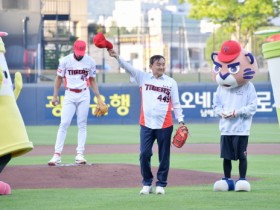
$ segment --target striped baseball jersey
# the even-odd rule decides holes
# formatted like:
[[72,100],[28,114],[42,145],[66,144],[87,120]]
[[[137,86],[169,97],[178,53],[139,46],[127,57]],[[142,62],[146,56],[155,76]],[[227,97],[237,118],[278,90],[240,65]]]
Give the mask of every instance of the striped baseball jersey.
[[152,73],[143,72],[143,71],[135,69],[132,65],[128,63],[124,59],[118,58],[119,62],[122,68],[124,68],[129,75],[133,78],[140,87],[141,99],[141,107],[139,124],[152,129],[160,129],[169,127],[173,125],[172,114],[172,108],[176,118],[179,122],[183,120],[184,115],[182,113],[183,111],[180,104],[179,99],[178,87],[176,81],[172,78],[166,75],[165,74],[158,78],[154,77]]
[[64,77],[64,85],[66,88],[77,89],[83,89],[89,86],[89,85],[88,81],[89,77],[95,77],[96,75],[96,66],[95,62],[90,56],[86,55],[79,61],[76,60],[73,53],[70,54],[62,58],[59,64],[57,71],[57,75],[63,77]]

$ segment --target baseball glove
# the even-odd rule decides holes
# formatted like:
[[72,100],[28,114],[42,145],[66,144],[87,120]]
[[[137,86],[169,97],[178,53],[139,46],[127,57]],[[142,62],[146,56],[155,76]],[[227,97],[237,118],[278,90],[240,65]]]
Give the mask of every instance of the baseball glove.
[[174,136],[173,135],[173,139],[172,143],[175,147],[180,148],[184,145],[188,137],[189,133],[187,126],[183,125],[184,126],[180,126],[177,130]]
[[94,115],[98,117],[103,116],[108,112],[108,106],[100,99],[98,99],[98,102],[95,110]]

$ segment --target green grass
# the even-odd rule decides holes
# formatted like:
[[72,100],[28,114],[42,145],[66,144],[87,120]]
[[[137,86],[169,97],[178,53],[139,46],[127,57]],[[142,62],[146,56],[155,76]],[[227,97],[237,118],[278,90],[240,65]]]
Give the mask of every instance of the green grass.
[[[210,68],[208,72],[196,72],[182,73],[174,72],[172,77],[179,83],[196,83],[201,82],[214,83],[211,77],[211,70]],[[106,85],[107,84],[130,83],[129,82],[129,76],[127,73],[123,73],[112,72],[108,73],[105,73],[105,77],[100,73],[97,74],[97,80],[99,84],[103,84],[103,76],[105,80]],[[259,72],[257,73],[252,81],[253,83],[258,82],[269,82],[269,73],[267,72]],[[44,81],[44,78],[43,81],[44,83],[48,83],[53,84],[56,75],[56,71],[48,71],[48,74],[44,75],[51,81]],[[169,76],[170,76],[170,72],[165,73]]]
[[[140,128],[139,125],[88,125],[88,133],[87,144],[139,144],[139,132]],[[220,135],[217,124],[213,123],[214,124],[191,124],[187,125],[189,129],[190,133],[190,138],[188,139],[188,143],[219,143],[219,137]],[[276,124],[256,124],[256,123],[252,125],[251,134],[249,139],[250,143],[280,143],[280,127]],[[27,126],[26,128],[30,139],[34,145],[54,145],[58,126]],[[67,137],[65,144],[71,145],[75,145],[77,141],[77,126],[71,126],[68,130]],[[177,125],[175,125],[173,130],[177,129]]]
[[[180,73],[174,72],[172,77],[179,83],[190,83],[205,82],[214,83],[211,77],[211,69],[209,69],[209,72],[198,72]],[[129,77],[127,74],[123,73],[106,73],[105,76],[105,83],[110,83],[108,84],[117,83],[128,83],[129,81]],[[269,77],[268,72],[257,72],[259,73],[254,76],[253,82],[269,82]],[[103,75],[99,74],[97,77],[99,83],[100,83],[104,80],[102,80]],[[166,74],[170,76],[170,72],[166,72],[168,73]]]
[[[165,196],[158,196],[153,194],[148,196],[138,196],[140,188],[102,189],[14,189],[11,196],[0,196],[0,210],[39,210],[43,209],[66,210],[78,209],[133,210],[141,209],[150,210],[161,209],[165,210],[174,209],[178,210],[193,209],[199,210],[210,209],[258,210],[261,209],[270,210],[279,209],[280,178],[279,155],[249,155],[248,160],[248,176],[260,178],[256,181],[251,181],[252,191],[249,193],[239,193],[233,192],[219,193],[212,190],[213,185],[206,185],[174,187],[167,187]],[[128,125],[100,126],[90,125],[88,129],[88,144],[139,144],[139,125]],[[192,170],[218,173],[222,174],[222,161],[219,157],[219,154],[172,154],[171,159],[171,167],[186,170]],[[197,143],[219,143],[219,133],[217,124],[190,124],[189,127],[191,134],[188,144]],[[251,131],[250,143],[279,143],[280,129],[277,124],[253,124]],[[34,145],[53,145],[54,143],[58,126],[27,126],[28,134]],[[139,165],[139,154],[88,154],[87,158],[89,162],[98,163],[126,163]],[[18,158],[12,159],[8,166],[16,165],[45,164],[50,157],[41,155],[43,156],[22,156]],[[69,128],[66,144],[71,145],[76,144],[77,127],[73,126]],[[238,175],[238,161],[233,162],[233,175]],[[157,166],[157,161],[158,157],[155,153],[152,159],[152,166]],[[62,156],[65,161],[72,161],[73,156],[69,155]],[[42,178],[52,179],[50,177],[45,177],[42,173]],[[29,178],[32,179],[32,173]]]
[[270,188],[267,188],[259,182],[254,183],[255,189],[249,193],[238,193],[234,192],[220,193],[214,193],[211,188],[213,186],[178,187],[174,187],[170,188],[167,194],[163,196],[152,195],[148,196],[140,196],[136,193],[139,189],[132,188],[116,189],[77,189],[35,190],[18,190],[14,192],[13,196],[9,196],[1,197],[1,209],[10,210],[14,209],[27,210],[49,209],[62,210],[86,209],[90,210],[94,209],[121,210],[133,210],[140,209],[151,210],[160,209],[167,210],[174,209],[178,210],[195,209],[229,209],[240,210],[279,209],[279,189],[269,181],[266,181]]

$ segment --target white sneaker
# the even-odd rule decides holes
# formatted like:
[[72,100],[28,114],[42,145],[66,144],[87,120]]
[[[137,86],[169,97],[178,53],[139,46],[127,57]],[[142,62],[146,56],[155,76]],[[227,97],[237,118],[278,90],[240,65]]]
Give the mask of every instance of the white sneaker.
[[140,195],[147,195],[151,193],[153,193],[153,189],[152,186],[143,186],[143,187],[140,192]]
[[157,186],[156,189],[156,194],[160,195],[161,193],[161,195],[165,194],[165,191],[163,187],[159,186]]
[[75,158],[75,163],[78,164],[86,164],[86,159],[85,159],[83,154],[77,154],[77,156]]
[[48,163],[49,166],[55,166],[61,163],[61,156],[57,154],[54,154],[52,158]]

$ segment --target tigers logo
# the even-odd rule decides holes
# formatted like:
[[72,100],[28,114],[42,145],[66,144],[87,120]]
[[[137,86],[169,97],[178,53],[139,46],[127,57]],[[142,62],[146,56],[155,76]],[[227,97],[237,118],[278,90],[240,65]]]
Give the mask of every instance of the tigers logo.
[[78,46],[78,49],[81,51],[85,50],[85,47],[83,46]]
[[223,50],[226,54],[229,50],[229,47],[228,46],[224,46],[223,49]]

